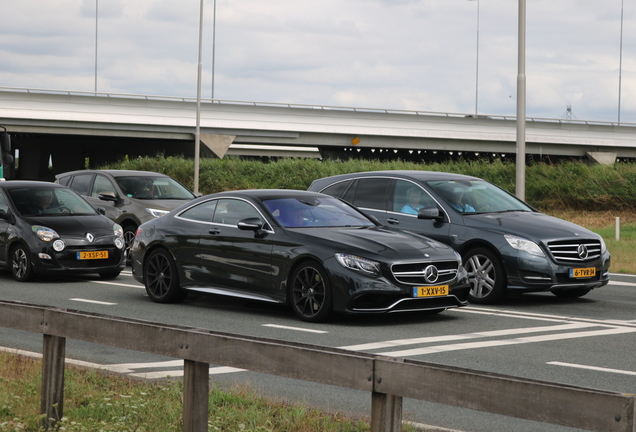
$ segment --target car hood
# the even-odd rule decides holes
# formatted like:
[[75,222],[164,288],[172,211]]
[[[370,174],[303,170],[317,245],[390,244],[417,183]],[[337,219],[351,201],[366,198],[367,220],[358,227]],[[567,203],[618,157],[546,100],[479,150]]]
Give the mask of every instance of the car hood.
[[61,215],[59,216],[31,217],[23,218],[26,223],[33,225],[40,225],[55,230],[61,237],[83,235],[88,232],[96,236],[112,235],[114,223],[104,216],[99,215],[83,216],[73,216]]
[[479,214],[464,216],[464,223],[466,226],[500,232],[503,234],[512,234],[535,240],[548,241],[555,239],[572,238],[597,238],[598,235],[587,229],[580,226],[564,220],[537,212],[518,212]]
[[341,228],[301,228],[293,230],[295,235],[311,237],[311,244],[327,242],[333,247],[340,248],[342,252],[359,250],[363,253],[370,253],[382,255],[389,254],[405,259],[412,257],[420,257],[424,254],[429,254],[435,258],[450,259],[457,259],[454,251],[448,246],[420,235],[390,230],[380,227],[345,227]]

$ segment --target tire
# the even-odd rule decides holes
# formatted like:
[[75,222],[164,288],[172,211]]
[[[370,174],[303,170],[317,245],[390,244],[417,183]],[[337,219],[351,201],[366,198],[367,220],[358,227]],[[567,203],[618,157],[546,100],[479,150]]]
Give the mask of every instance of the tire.
[[113,279],[117,277],[118,277],[121,272],[122,271],[117,270],[117,271],[108,272],[104,272],[98,273],[101,278],[106,279]]
[[323,322],[329,317],[332,311],[332,293],[330,283],[325,271],[321,265],[315,262],[311,261],[302,264],[294,271],[290,280],[290,293],[291,305],[296,315],[305,322]]
[[151,300],[158,303],[176,303],[181,301],[187,296],[187,292],[180,287],[176,264],[169,252],[164,249],[154,249],[145,261],[143,269],[143,278],[147,293]]
[[123,237],[125,242],[124,253],[124,257],[126,261],[126,265],[131,265],[131,254],[130,252],[132,244],[134,240],[137,229],[137,226],[128,224],[123,229]]
[[24,282],[34,279],[34,273],[31,260],[29,257],[28,251],[26,247],[22,245],[18,245],[11,251],[11,270],[15,281]]
[[592,289],[582,288],[575,289],[558,289],[551,292],[559,298],[572,299],[581,297],[589,293]]
[[490,250],[486,248],[477,248],[467,251],[463,257],[464,265],[467,271],[471,287],[468,298],[470,302],[478,304],[493,304],[504,298],[506,294],[507,279],[502,264],[496,255]]

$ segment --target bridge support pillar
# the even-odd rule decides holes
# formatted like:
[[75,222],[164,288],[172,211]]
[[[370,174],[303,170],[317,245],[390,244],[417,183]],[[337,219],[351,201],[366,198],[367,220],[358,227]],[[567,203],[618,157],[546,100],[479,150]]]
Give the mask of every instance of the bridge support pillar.
[[592,162],[597,163],[603,165],[610,165],[616,162],[617,153],[604,152],[586,152],[587,156]]

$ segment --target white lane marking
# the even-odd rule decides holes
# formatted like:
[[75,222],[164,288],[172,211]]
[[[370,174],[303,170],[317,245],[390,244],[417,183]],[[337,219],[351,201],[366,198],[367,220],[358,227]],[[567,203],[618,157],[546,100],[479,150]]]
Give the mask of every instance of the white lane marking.
[[499,330],[469,333],[464,334],[435,336],[418,338],[394,340],[380,342],[338,347],[344,349],[358,351],[369,350],[417,344],[452,341],[468,339],[484,338],[542,332],[550,332],[594,327],[597,325],[585,323],[571,323],[562,325],[550,326],[546,326]]
[[583,365],[554,361],[550,362],[545,363],[551,365],[563,366],[567,367],[583,369],[590,370],[628,375],[636,375],[636,371],[630,371],[615,369],[606,368],[593,366]]
[[282,329],[298,331],[314,333],[323,334],[328,333],[328,331],[311,329],[302,328],[286,326],[273,324],[264,324],[261,326],[266,327],[268,327]]
[[[130,376],[142,378],[151,379],[173,377],[182,377],[184,374],[184,370],[183,369],[179,370],[165,371],[133,373],[127,374]],[[230,367],[213,367],[209,369],[209,375],[216,375],[230,373],[241,372],[246,370]]]
[[140,289],[144,289],[146,288],[142,285],[136,285],[120,283],[115,282],[101,281],[92,281],[90,282],[101,284],[112,285],[119,286],[136,288]]
[[636,332],[636,328],[617,327],[603,330],[586,331],[529,337],[523,338],[518,338],[480,342],[476,342],[460,344],[442,345],[413,349],[379,353],[377,354],[393,357],[400,357],[429,354],[460,350],[480,348],[504,346],[569,339],[629,333]]
[[636,283],[625,282],[615,281],[610,280],[608,284],[610,285],[614,285],[631,286],[636,286]]
[[74,301],[88,303],[104,305],[117,305],[117,303],[107,302],[98,301],[94,300],[85,299],[77,298],[72,298],[68,300]]

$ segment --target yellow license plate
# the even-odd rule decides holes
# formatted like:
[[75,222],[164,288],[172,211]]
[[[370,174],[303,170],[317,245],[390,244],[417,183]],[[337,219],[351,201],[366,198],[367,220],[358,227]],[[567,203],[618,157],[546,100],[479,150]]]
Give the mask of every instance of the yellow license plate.
[[417,287],[413,288],[413,297],[431,297],[449,295],[449,285],[441,285],[439,286],[431,286],[423,287],[425,286]]
[[86,251],[84,252],[77,252],[77,258],[78,260],[99,259],[108,259],[108,251]]
[[585,278],[594,277],[596,274],[596,268],[578,268],[576,269],[571,269],[569,270],[569,274],[570,278]]

